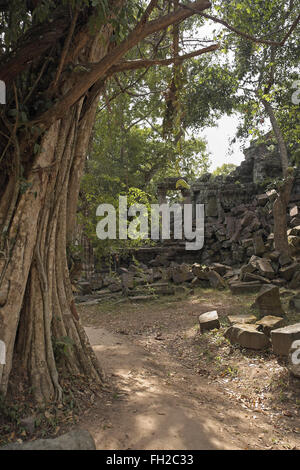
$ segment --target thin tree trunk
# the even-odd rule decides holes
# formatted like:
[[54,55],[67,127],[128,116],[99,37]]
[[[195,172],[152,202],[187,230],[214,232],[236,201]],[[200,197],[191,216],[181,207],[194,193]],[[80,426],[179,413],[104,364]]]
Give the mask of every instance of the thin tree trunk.
[[278,196],[273,205],[274,231],[274,241],[275,249],[281,253],[290,256],[290,251],[287,234],[287,207],[290,197],[293,184],[293,178],[288,177],[288,168],[289,166],[287,149],[283,135],[279,126],[273,109],[270,103],[266,99],[261,100],[270,119],[275,136],[278,144],[282,167],[284,181],[283,185],[278,188]]
[[263,99],[262,98],[262,102],[267,113],[270,119],[275,136],[278,143],[281,160],[282,168],[284,179],[287,175],[287,171],[289,166],[287,149],[283,135],[279,126],[273,109],[271,105],[267,100]]

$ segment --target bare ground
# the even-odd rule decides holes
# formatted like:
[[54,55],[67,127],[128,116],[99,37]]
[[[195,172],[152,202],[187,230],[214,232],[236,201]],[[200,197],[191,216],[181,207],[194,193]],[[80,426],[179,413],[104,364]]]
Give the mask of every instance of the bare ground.
[[[233,347],[223,337],[228,314],[247,313],[253,300],[252,296],[233,297],[230,293],[199,289],[193,296],[182,298],[163,298],[146,303],[106,303],[98,306],[80,307],[81,315],[96,354],[107,372],[107,390],[95,404],[79,421],[79,425],[89,430],[96,440],[97,448],[110,450],[139,449],[296,449],[300,449],[300,381],[290,377],[285,364],[270,352],[256,353]],[[198,325],[198,315],[216,308],[221,318],[221,329],[200,335]]]

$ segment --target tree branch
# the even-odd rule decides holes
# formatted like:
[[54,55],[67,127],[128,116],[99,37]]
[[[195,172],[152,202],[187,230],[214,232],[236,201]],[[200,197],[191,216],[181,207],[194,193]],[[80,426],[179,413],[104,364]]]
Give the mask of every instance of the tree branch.
[[201,16],[223,25],[228,29],[233,32],[234,32],[240,36],[253,42],[258,43],[269,45],[278,46],[283,46],[289,37],[297,26],[300,20],[300,14],[294,22],[282,41],[277,41],[265,40],[261,38],[256,38],[246,33],[240,31],[236,28],[228,24],[226,21],[204,13],[195,6],[180,4],[181,7],[186,9],[191,10],[195,13],[197,13]]
[[162,66],[166,66],[172,64],[176,62],[181,62],[188,59],[210,52],[217,50],[220,47],[217,43],[206,48],[201,49],[181,56],[173,57],[169,59],[158,59],[148,60],[146,59],[126,61],[120,62],[112,66],[109,70],[108,74],[111,75],[120,72],[139,69],[140,68],[149,67],[157,65]]
[[[126,93],[129,89],[134,87],[147,73],[149,69],[148,67],[147,69],[142,72],[138,77],[138,78],[124,88],[123,88],[122,92],[120,89],[120,92],[116,93],[109,98],[108,103],[105,104],[107,105],[102,106],[99,111],[101,112],[109,103],[115,99],[123,92],[125,92]],[[96,83],[93,88],[97,87],[98,83]],[[85,104],[84,105],[85,107]]]
[[[161,66],[166,66],[176,62],[185,60],[206,53],[217,50],[220,46],[216,44],[203,49],[195,51],[191,53],[181,56],[168,59],[139,60],[125,61],[119,63],[111,67],[105,77],[101,79],[95,83],[84,104],[84,109],[88,109],[91,105],[96,97],[100,94],[105,85],[105,81],[113,75],[119,72],[123,72],[131,70],[136,70],[142,68],[146,68],[148,69],[152,66],[158,65]],[[129,86],[120,91],[124,92],[133,85]],[[91,68],[92,64],[91,64],[86,65]]]
[[22,72],[35,60],[40,57],[64,35],[70,20],[69,13],[60,7],[56,11],[52,22],[48,21],[32,28],[22,38],[22,43],[18,44],[16,49],[6,55],[1,55],[0,75],[0,79],[8,84],[13,82],[16,77]]
[[[104,78],[111,67],[116,63],[121,60],[124,55],[146,37],[171,25],[177,22],[181,22],[195,13],[191,9],[181,8],[173,12],[159,18],[148,22],[142,26],[140,22],[135,29],[127,36],[128,37],[113,49],[99,62],[88,72],[81,75],[77,82],[76,86],[71,89],[61,100],[50,109],[40,116],[35,122],[39,122],[40,125],[47,127],[57,120],[64,116],[66,111],[78,101],[99,79]],[[197,12],[209,8],[212,4],[207,0],[200,0],[192,4],[197,8]]]
[[79,10],[76,10],[74,14],[70,28],[65,42],[60,61],[56,75],[53,85],[53,89],[55,89],[57,85],[63,69],[65,62],[70,46],[71,42],[75,29],[77,21],[79,14]]
[[287,33],[283,40],[282,39],[281,45],[284,45],[287,40],[292,33],[296,28],[300,21],[300,13],[293,23],[290,29]]
[[144,25],[148,20],[152,12],[156,7],[158,2],[158,0],[151,0],[143,15],[142,16],[140,23],[140,27]]

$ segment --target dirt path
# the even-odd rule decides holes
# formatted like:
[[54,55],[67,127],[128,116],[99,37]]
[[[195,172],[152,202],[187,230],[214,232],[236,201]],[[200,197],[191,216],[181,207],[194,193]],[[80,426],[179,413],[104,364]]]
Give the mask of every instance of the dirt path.
[[[199,308],[193,303],[179,302],[164,306],[133,306],[122,307],[116,306],[110,311],[94,308],[82,313],[87,326],[86,330],[98,357],[108,374],[109,389],[100,401],[83,419],[80,424],[91,432],[95,439],[98,449],[163,449],[247,449],[296,448],[300,440],[298,411],[294,414],[293,407],[279,409],[276,404],[271,408],[256,405],[250,406],[243,397],[241,388],[247,396],[249,383],[243,381],[243,373],[254,389],[258,386],[257,377],[264,373],[260,358],[235,357],[233,363],[244,362],[253,366],[244,371],[241,367],[240,377],[223,374],[215,375],[209,369],[209,357],[205,356],[201,367],[195,368],[194,347],[199,359],[199,334],[195,326],[195,311],[198,316]],[[224,347],[219,338],[217,348]],[[202,309],[207,310],[208,305],[202,305]],[[270,362],[265,366],[270,369]],[[202,368],[207,364],[208,370]]]

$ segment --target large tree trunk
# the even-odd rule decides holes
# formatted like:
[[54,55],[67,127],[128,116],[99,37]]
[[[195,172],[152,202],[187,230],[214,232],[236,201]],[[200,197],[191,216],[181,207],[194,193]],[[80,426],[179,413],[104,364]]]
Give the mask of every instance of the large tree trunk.
[[[5,194],[0,203],[0,225],[4,230],[0,260],[0,339],[6,344],[6,364],[0,367],[0,391],[5,395],[7,391],[12,367],[16,367],[29,383],[35,397],[39,401],[61,399],[62,395],[55,355],[56,345],[64,340],[70,345],[68,354],[63,357],[64,369],[73,374],[84,374],[99,382],[103,381],[103,373],[91,348],[77,313],[73,298],[68,269],[66,251],[66,244],[74,223],[80,182],[97,106],[96,99],[88,110],[83,110],[83,97],[70,111],[66,117],[55,122],[43,137],[39,153],[26,177],[29,186],[24,194],[20,195],[16,182],[19,176],[17,171],[12,171]],[[95,40],[89,51],[88,61],[98,60],[106,52],[101,42]]]
[[[74,343],[65,359],[70,373],[79,372],[87,374],[97,380],[101,379],[102,375],[83,330],[73,301],[66,256],[67,222],[69,207],[75,198],[82,167],[75,157],[80,154],[84,157],[88,138],[82,139],[82,129],[86,128],[86,133],[90,133],[90,126],[86,127],[86,121],[93,117],[94,108],[79,126],[80,102],[66,118],[54,124],[44,137],[41,151],[28,180],[33,185],[21,197],[18,203],[7,240],[6,260],[2,262],[2,280],[1,285],[7,294],[0,316],[1,322],[1,339],[5,342],[7,349],[6,364],[1,373],[1,392],[6,393],[13,359],[20,360],[23,370],[27,371],[36,399],[41,400],[61,397],[61,392],[53,349],[55,342],[67,336]],[[13,357],[17,330],[17,354]]]

